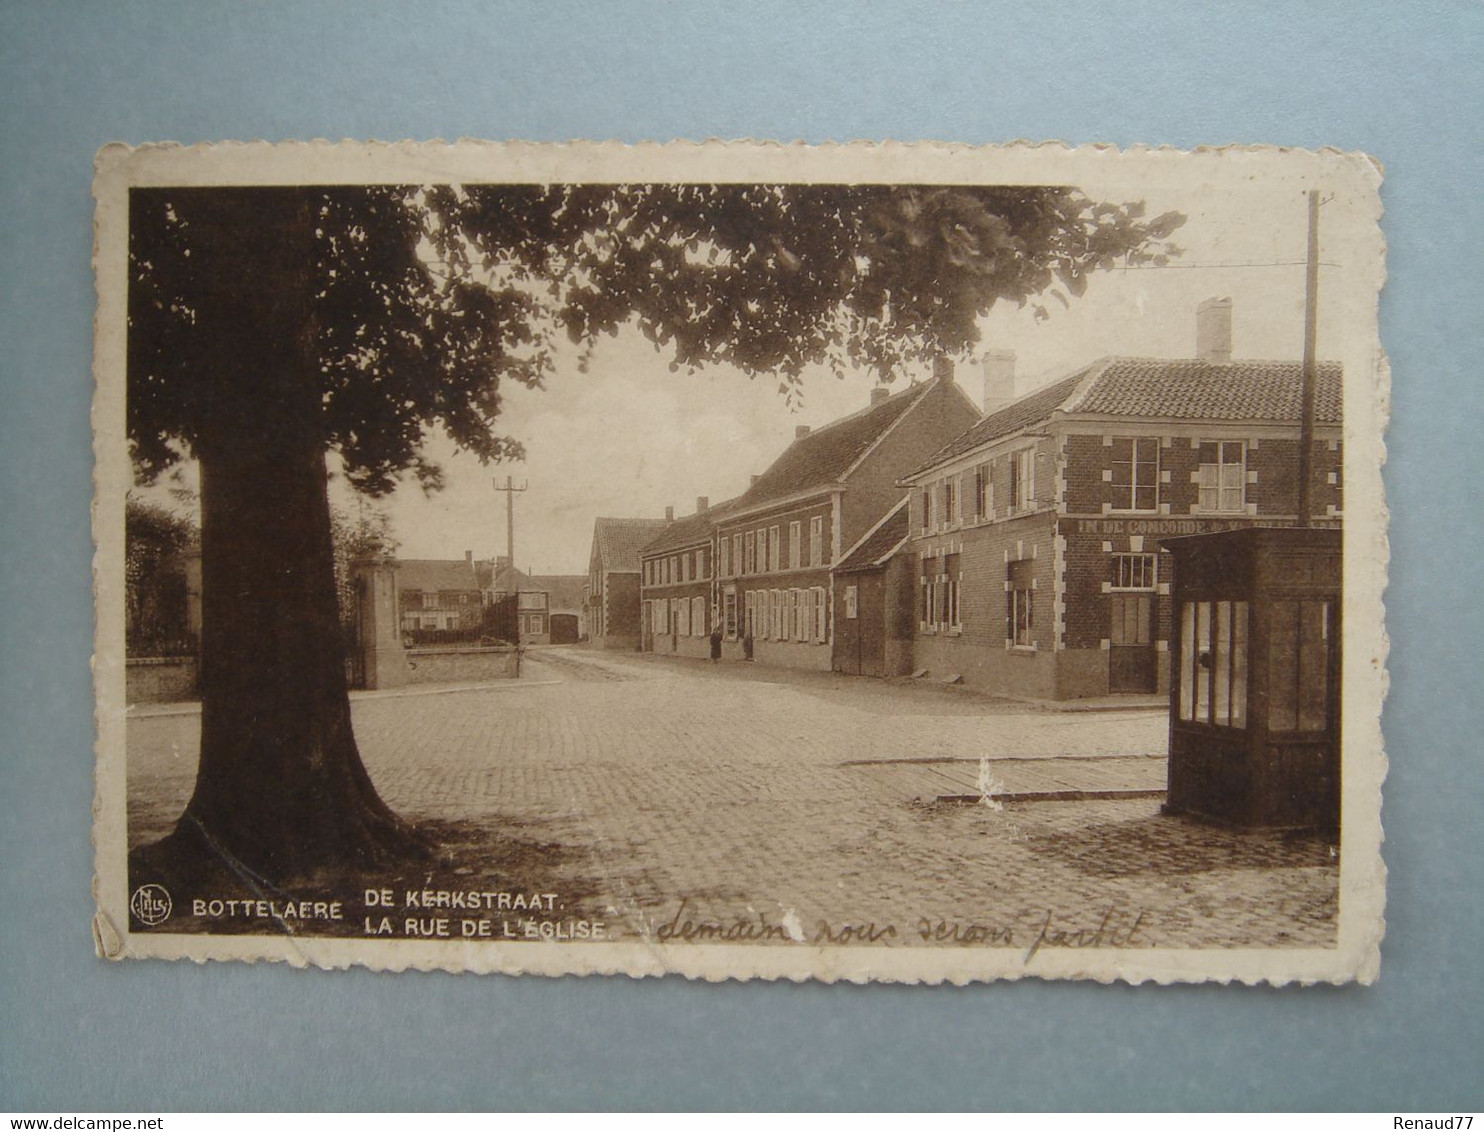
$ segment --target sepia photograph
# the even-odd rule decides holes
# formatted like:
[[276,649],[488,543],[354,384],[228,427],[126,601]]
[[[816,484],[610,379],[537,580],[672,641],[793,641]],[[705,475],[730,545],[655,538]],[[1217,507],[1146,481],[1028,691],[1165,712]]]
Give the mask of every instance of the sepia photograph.
[[1034,976],[1115,981],[1371,982],[1378,972],[1384,893],[1380,822],[1386,514],[1379,477],[1389,378],[1375,323],[1384,266],[1376,164],[1362,155],[1251,148],[1184,153],[1059,147],[410,144],[105,148],[97,157],[97,452],[98,952],[107,957],[268,959],[322,966],[941,982]]

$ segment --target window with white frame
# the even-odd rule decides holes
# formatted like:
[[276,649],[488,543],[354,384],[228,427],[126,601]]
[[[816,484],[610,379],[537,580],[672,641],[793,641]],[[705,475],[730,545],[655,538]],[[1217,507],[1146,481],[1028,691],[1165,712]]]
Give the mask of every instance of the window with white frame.
[[921,560],[920,568],[918,613],[919,627],[925,631],[935,631],[937,623],[938,593],[938,581],[942,567],[942,559],[935,557],[924,556]]
[[773,638],[777,640],[786,640],[788,636],[788,622],[787,591],[781,590],[773,590],[774,604],[774,613]]
[[928,533],[932,528],[932,491],[925,489],[919,493],[919,528],[922,533]]
[[945,627],[954,632],[961,628],[961,605],[960,601],[961,583],[961,556],[956,553],[944,555],[944,571],[942,582],[944,589]]
[[810,518],[810,533],[809,564],[813,566],[825,565],[823,537],[823,516],[817,515]]
[[961,577],[960,556],[956,554],[946,554],[940,557],[924,558],[922,562],[920,616],[923,629],[935,632],[957,631],[960,627],[960,581]]
[[724,629],[725,634],[728,639],[735,639],[738,633],[737,596],[735,590],[727,590],[723,595],[723,607]]
[[992,483],[990,473],[990,465],[986,463],[978,466],[974,469],[973,478],[974,491],[973,510],[974,517],[980,519],[992,517]]
[[826,591],[824,587],[816,587],[812,590],[813,598],[813,638],[816,643],[824,643],[828,638],[827,612],[828,604]]
[[1010,562],[1007,569],[1007,606],[1008,636],[1015,647],[1030,648],[1035,646],[1034,599],[1034,559],[1024,559]]
[[1157,511],[1159,502],[1160,458],[1160,442],[1158,438],[1114,438],[1111,461],[1112,506],[1114,510],[1135,511]]
[[776,572],[781,569],[781,544],[779,526],[769,527],[768,540],[768,571]]
[[748,531],[742,536],[743,542],[744,563],[741,570],[748,575],[754,573],[756,568],[756,558],[755,537],[752,531]]
[[756,535],[757,539],[757,561],[756,566],[759,573],[768,571],[769,548],[768,533],[766,528],[759,528]]
[[803,543],[802,536],[802,521],[790,521],[789,528],[788,562],[790,569],[798,569],[804,564],[802,560]]
[[943,508],[942,521],[945,527],[953,527],[959,520],[959,481],[956,476],[945,479],[942,484],[943,502]]
[[1116,590],[1152,590],[1156,588],[1157,577],[1156,554],[1126,554],[1120,553],[1112,555],[1110,586]]
[[1028,511],[1032,508],[1035,498],[1035,451],[1032,447],[1013,453],[1010,458],[1010,485],[1011,507],[1014,512]]
[[1202,442],[1199,447],[1198,492],[1198,507],[1201,512],[1214,513],[1239,513],[1245,510],[1245,488],[1246,482],[1245,441],[1221,441],[1217,442]]

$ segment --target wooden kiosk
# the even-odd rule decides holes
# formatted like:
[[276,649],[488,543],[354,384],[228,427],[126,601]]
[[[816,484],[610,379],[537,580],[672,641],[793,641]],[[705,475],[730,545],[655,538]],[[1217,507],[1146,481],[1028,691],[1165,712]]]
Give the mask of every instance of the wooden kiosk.
[[1161,540],[1162,547],[1173,555],[1175,638],[1172,656],[1167,811],[1192,814],[1247,827],[1338,828],[1340,771],[1341,597],[1341,531],[1335,529],[1251,527]]

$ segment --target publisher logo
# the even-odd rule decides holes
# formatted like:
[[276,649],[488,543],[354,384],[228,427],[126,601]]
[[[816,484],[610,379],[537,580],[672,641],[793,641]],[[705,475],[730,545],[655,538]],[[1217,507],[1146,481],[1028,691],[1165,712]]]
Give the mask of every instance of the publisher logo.
[[135,889],[130,901],[130,909],[136,919],[146,926],[155,926],[169,918],[172,910],[172,900],[167,890],[160,885],[147,884]]

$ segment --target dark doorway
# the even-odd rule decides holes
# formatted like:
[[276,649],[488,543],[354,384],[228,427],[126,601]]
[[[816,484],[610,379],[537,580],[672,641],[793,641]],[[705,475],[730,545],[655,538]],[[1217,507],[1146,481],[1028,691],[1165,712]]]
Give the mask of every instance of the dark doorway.
[[550,617],[550,639],[552,644],[570,644],[577,643],[579,639],[579,620],[576,614],[553,613]]
[[1134,693],[1153,694],[1157,689],[1157,655],[1154,638],[1154,593],[1150,591],[1110,594],[1110,637],[1109,692],[1114,693]]

